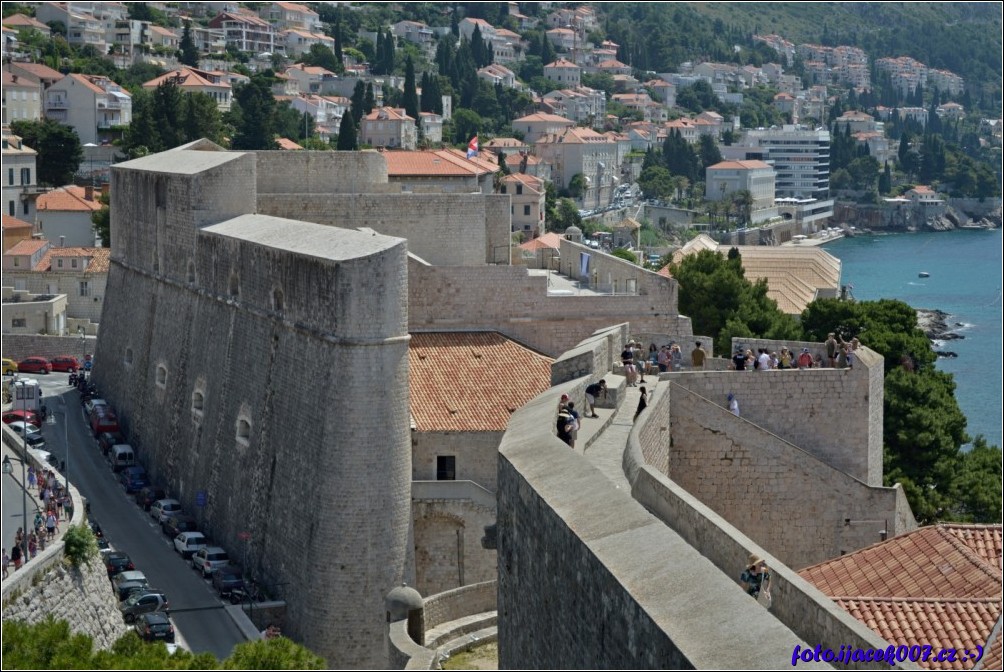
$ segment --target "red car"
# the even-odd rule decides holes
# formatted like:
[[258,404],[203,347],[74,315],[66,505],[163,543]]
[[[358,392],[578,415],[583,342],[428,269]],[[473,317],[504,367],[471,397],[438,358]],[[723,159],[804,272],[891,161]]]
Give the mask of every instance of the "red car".
[[81,368],[80,362],[75,357],[63,355],[54,358],[50,361],[52,371],[65,372],[72,372]]
[[3,424],[9,424],[13,422],[25,422],[36,427],[41,427],[41,421],[36,413],[32,411],[19,409],[9,411],[3,414],[2,418]]
[[30,357],[18,363],[18,371],[22,373],[40,373],[49,374],[53,369],[52,364],[46,359],[42,357]]

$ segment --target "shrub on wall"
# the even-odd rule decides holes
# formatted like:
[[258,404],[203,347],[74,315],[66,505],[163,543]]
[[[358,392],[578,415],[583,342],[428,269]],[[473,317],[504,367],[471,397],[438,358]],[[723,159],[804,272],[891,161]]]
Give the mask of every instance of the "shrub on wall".
[[63,538],[65,556],[75,568],[83,564],[89,564],[92,559],[98,556],[98,547],[92,530],[86,525],[73,525],[68,528]]

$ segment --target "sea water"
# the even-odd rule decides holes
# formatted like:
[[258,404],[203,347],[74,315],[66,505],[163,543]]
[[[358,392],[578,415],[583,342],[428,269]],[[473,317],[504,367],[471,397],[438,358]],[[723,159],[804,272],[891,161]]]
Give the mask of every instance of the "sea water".
[[[967,418],[967,430],[971,437],[981,433],[991,445],[1002,446],[1002,369],[1004,365],[1004,345],[1002,338],[1002,237],[1001,230],[957,230],[946,232],[906,233],[845,238],[826,245],[824,249],[842,261],[842,283],[853,286],[851,293],[857,300],[900,299],[915,308],[941,310],[949,315],[946,322],[950,330],[964,337],[960,340],[949,340],[936,344],[936,349],[958,353],[958,358],[939,358],[936,367],[955,376],[957,402]],[[921,272],[930,274],[926,279],[918,277]]]

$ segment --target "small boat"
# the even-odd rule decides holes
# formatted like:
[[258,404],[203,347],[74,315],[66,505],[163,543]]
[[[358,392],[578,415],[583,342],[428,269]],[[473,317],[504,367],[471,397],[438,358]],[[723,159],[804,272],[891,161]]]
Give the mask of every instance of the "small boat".
[[918,275],[919,278],[929,278],[930,274],[927,272],[919,272]]

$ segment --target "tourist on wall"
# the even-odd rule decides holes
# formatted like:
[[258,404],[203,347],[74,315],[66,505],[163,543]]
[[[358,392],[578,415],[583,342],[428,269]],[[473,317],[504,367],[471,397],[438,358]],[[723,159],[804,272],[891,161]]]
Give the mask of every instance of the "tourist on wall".
[[15,568],[15,572],[21,568],[22,560],[22,552],[21,548],[19,544],[15,544],[11,552],[11,558]]
[[640,389],[640,396],[638,406],[635,414],[633,420],[636,421],[639,416],[642,412],[647,406],[647,392],[646,387],[642,386]]
[[741,348],[737,348],[736,352],[732,359],[734,365],[735,371],[744,371],[746,362],[746,356]]
[[568,413],[571,417],[571,422],[569,423],[568,432],[571,438],[569,442],[569,446],[574,449],[577,437],[577,433],[580,428],[579,413],[575,409],[574,402],[569,401],[566,408]]
[[691,352],[692,368],[700,370],[704,369],[707,353],[700,342],[696,342],[695,349]]
[[671,347],[671,353],[672,371],[681,371],[683,358],[681,349],[679,345],[674,343]]
[[838,341],[833,332],[829,332],[825,345],[828,361],[828,366],[831,368],[835,368],[837,359]]
[[557,418],[557,437],[570,446],[572,442],[571,425],[573,419],[567,407],[562,407],[559,411]]
[[634,360],[633,342],[629,342],[625,347],[621,354],[621,359],[624,370],[624,374],[627,381],[627,385],[631,387],[635,386],[636,376]]
[[595,405],[596,398],[602,395],[605,401],[607,394],[607,388],[605,378],[588,386],[585,391],[586,411],[585,417],[597,418],[600,417],[596,414]]
[[667,372],[671,366],[669,349],[664,345],[659,350],[657,362],[660,373]]
[[762,592],[769,603],[770,600],[770,574],[765,562],[757,554],[750,554],[746,568],[742,573],[740,579],[747,593],[757,600]]
[[798,368],[805,369],[812,368],[813,364],[813,359],[811,354],[808,348],[803,347],[801,352],[797,360]]
[[740,412],[739,405],[738,401],[734,394],[730,392],[727,397],[729,411],[738,418],[740,416]]

